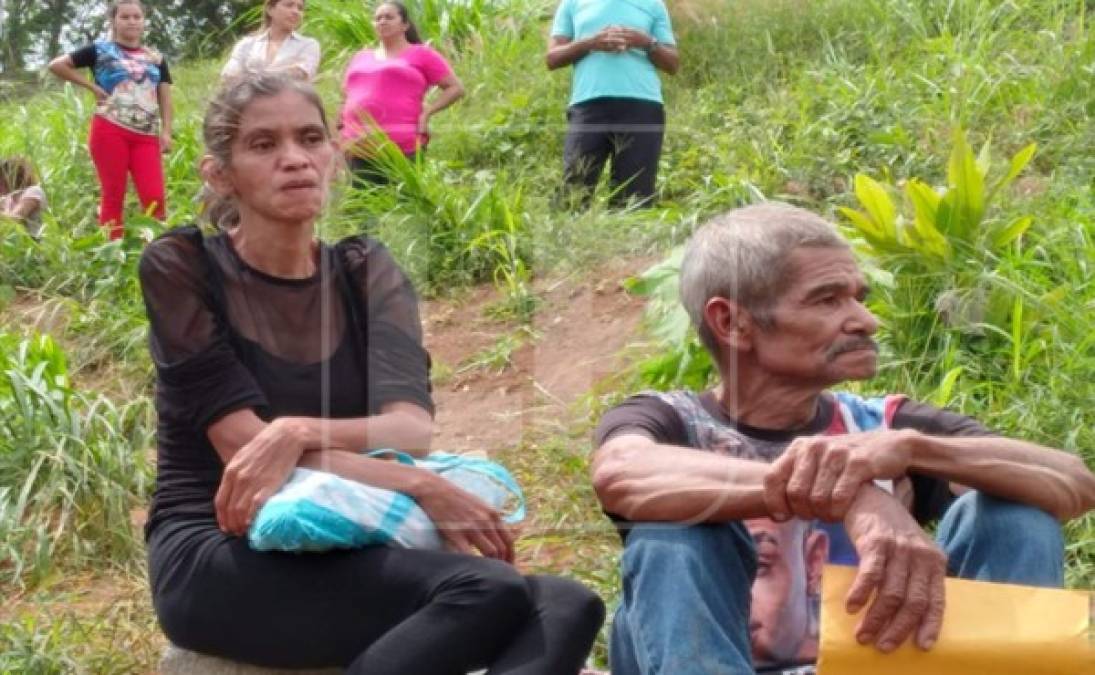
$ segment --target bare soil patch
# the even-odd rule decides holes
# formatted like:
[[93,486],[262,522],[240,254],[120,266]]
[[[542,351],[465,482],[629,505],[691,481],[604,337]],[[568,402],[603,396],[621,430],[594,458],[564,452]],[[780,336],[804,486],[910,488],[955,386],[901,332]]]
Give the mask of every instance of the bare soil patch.
[[[644,301],[625,292],[622,282],[646,268],[650,261],[633,259],[607,263],[590,275],[547,278],[534,285],[541,301],[529,330],[486,317],[486,310],[501,298],[496,290],[486,287],[475,290],[459,302],[427,302],[424,307],[425,341],[439,371],[452,373],[435,384],[434,395],[438,410],[434,448],[452,451],[482,450],[495,454],[521,444],[529,434],[563,430],[570,421],[569,407],[599,380],[620,366],[618,353],[637,337]],[[467,369],[469,363],[485,361],[484,355],[505,351],[497,347],[508,338],[521,341],[503,367],[481,366]]]

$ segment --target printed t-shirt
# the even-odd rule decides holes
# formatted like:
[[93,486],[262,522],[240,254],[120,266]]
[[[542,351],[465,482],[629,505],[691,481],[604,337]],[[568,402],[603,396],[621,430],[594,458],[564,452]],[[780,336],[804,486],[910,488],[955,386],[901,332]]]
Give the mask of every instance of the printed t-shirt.
[[120,126],[138,133],[156,135],[159,131],[160,112],[157,91],[159,84],[170,84],[172,80],[166,61],[158,52],[147,48],[130,49],[112,41],[98,41],[72,52],[70,56],[76,68],[92,68],[95,83],[108,93],[108,97],[97,105],[96,114]]
[[[726,456],[770,463],[780,456],[795,437],[814,435],[835,435],[881,429],[909,428],[937,436],[984,436],[992,433],[973,419],[898,396],[867,398],[847,393],[825,393],[813,420],[801,429],[787,431],[754,428],[737,422],[724,413],[712,392],[675,391],[666,393],[645,393],[628,399],[604,415],[595,434],[596,447],[618,434],[643,434],[658,443],[706,450]],[[827,562],[839,564],[856,564],[857,556],[841,523],[803,523],[798,528],[782,526],[768,519],[753,519],[745,522],[758,546],[758,581],[753,587],[754,605],[751,626],[763,626],[764,618],[756,614],[758,589],[781,599],[788,610],[792,602],[817,603],[817,596],[810,597],[804,579],[788,581],[808,596],[792,598],[787,588],[773,588],[761,580],[766,556],[778,557],[782,553],[775,549],[775,540],[798,538],[793,544],[804,548],[819,539],[828,551]],[[921,525],[940,518],[954,498],[946,481],[911,473],[898,489],[898,494],[911,487],[911,513]],[[797,643],[758,648],[762,627],[753,631],[754,657],[760,672],[783,672],[803,665],[803,659],[790,658],[785,660],[765,658],[766,654],[816,653],[818,634],[780,637]],[[626,522],[610,513],[620,526],[626,543]],[[804,564],[799,573],[808,574]]]
[[437,51],[428,46],[415,44],[408,47],[398,54],[382,59],[377,58],[376,50],[370,48],[358,52],[348,65],[343,83],[345,101],[341,113],[343,139],[352,141],[369,132],[374,125],[382,131],[405,153],[411,153],[428,142],[428,138],[418,136],[417,128],[427,90],[436,85],[452,73],[451,67]]
[[[663,103],[661,84],[654,65],[644,49],[634,48],[620,53],[592,51],[574,64],[574,69],[570,105],[605,97],[631,98]],[[635,29],[651,35],[661,44],[675,45],[670,17],[662,0],[562,0],[555,14],[551,35],[576,40],[587,38],[610,26],[621,26]]]

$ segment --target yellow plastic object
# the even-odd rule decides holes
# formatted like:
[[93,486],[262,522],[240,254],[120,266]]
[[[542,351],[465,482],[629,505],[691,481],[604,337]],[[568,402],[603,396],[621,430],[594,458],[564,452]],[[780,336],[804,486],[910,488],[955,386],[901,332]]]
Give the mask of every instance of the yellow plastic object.
[[844,599],[855,575],[855,567],[826,566],[823,577],[820,644],[817,675],[1095,675],[1095,627],[1092,623],[1095,601],[1088,591],[1061,590],[951,579],[946,580],[946,610],[940,638],[931,651],[925,653],[908,642],[890,654],[883,654],[871,646],[860,646],[854,638],[860,615],[849,615],[844,608]]

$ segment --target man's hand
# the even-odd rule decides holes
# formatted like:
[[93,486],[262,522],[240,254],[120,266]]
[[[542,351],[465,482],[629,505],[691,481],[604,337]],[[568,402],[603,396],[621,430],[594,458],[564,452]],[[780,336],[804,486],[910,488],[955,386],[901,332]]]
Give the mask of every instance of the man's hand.
[[617,53],[626,50],[628,47],[625,36],[621,35],[621,31],[626,30],[615,26],[608,26],[603,29],[588,39],[589,48],[593,51],[613,52]]
[[285,482],[303,453],[304,444],[289,418],[279,418],[267,426],[250,441],[236,452],[226,466],[214,501],[218,525],[224,532],[241,536],[245,535],[257,511]]
[[793,441],[782,456],[773,463],[765,479],[765,503],[774,520],[785,520],[792,516],[808,519],[818,518],[832,523],[842,519],[862,486],[876,479],[897,479],[903,477],[909,467],[912,449],[917,433],[911,430],[884,430],[879,431],[831,436],[800,437]]
[[857,575],[846,597],[846,610],[855,614],[875,595],[856,630],[856,640],[862,644],[874,643],[883,653],[893,651],[915,632],[915,644],[926,651],[935,644],[942,626],[945,604],[944,580],[946,572],[946,556],[895,498],[875,486],[867,486],[860,491],[845,518],[845,527],[860,559]]
[[616,37],[624,43],[626,49],[648,49],[655,39],[647,33],[635,29],[624,27],[615,27]]

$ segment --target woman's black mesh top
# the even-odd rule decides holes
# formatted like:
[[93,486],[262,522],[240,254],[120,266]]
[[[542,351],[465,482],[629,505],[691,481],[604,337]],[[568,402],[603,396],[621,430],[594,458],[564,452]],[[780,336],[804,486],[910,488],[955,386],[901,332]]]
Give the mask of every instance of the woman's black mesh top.
[[204,237],[197,227],[183,227],[164,234],[147,247],[140,261],[139,274],[150,325],[150,346],[157,373],[155,404],[159,419],[157,481],[146,533],[170,518],[214,519],[213,501],[224,466],[205,434],[208,426],[227,413],[249,407],[265,420],[287,415],[340,418],[377,414],[385,404],[398,401],[413,402],[433,414],[428,379],[428,356],[424,348],[416,293],[383,244],[365,237],[347,238],[334,246],[318,245],[316,274],[306,279],[283,279],[255,270],[240,258],[226,234]]

